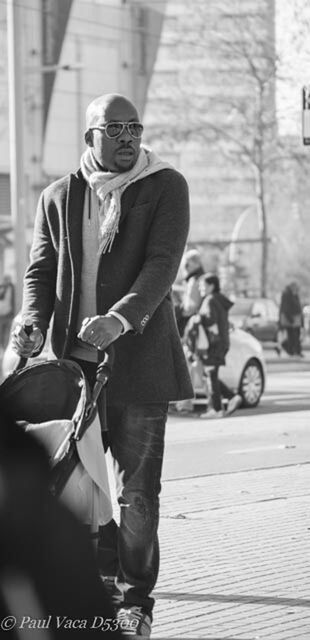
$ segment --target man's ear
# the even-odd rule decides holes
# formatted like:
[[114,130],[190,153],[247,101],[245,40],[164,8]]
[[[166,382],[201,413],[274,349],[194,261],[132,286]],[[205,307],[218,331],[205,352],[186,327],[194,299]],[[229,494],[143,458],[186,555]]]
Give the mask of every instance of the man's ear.
[[93,133],[90,129],[86,131],[84,138],[87,145],[91,147],[93,146]]

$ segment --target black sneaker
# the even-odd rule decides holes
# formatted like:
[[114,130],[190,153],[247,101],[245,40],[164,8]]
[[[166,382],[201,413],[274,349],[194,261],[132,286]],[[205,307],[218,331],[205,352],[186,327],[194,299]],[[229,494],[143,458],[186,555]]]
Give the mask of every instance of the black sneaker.
[[237,394],[231,398],[228,403],[225,415],[227,416],[232,414],[234,412],[241,406],[242,402],[242,397],[238,394]]

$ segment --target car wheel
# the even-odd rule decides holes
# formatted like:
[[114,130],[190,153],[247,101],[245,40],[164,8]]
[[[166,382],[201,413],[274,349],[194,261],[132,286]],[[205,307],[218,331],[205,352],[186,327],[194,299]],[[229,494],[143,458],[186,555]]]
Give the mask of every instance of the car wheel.
[[244,407],[254,407],[258,405],[264,388],[264,378],[262,368],[259,362],[254,359],[249,360],[244,369],[241,378],[239,388],[239,394],[241,395]]

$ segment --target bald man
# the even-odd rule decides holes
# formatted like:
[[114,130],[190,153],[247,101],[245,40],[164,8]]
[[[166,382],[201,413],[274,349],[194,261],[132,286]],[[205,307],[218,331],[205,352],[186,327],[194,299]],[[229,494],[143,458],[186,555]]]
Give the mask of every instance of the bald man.
[[150,636],[154,600],[151,594],[157,579],[159,567],[158,529],[160,484],[168,403],[191,397],[193,393],[176,325],[170,291],[179,267],[187,237],[189,222],[188,188],[184,177],[142,144],[143,127],[136,108],[125,96],[109,94],[96,99],[87,107],[85,140],[87,147],[82,156],[79,170],[54,182],[43,191],[37,209],[30,265],[25,274],[22,318],[33,325],[32,334],[27,336],[21,324],[16,327],[13,338],[15,350],[26,357],[37,355],[43,347],[48,327],[53,314],[52,347],[57,358],[72,358],[78,362],[93,386],[98,362],[103,358],[105,348],[113,342],[115,349],[115,362],[107,393],[107,420],[109,431],[109,443],[114,462],[118,502],[120,506],[120,522],[115,540],[117,561],[115,584],[118,606],[118,618],[131,634]]

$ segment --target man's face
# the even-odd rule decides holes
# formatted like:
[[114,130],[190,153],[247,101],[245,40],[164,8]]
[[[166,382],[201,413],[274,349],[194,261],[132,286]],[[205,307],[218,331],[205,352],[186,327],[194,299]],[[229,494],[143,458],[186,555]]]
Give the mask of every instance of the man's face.
[[190,274],[197,270],[198,266],[197,262],[195,258],[188,258],[186,265],[186,268],[187,274]]
[[[125,172],[131,169],[135,165],[140,151],[141,139],[136,139],[132,137],[125,127],[122,132],[118,137],[112,139],[108,138],[105,131],[94,128],[91,131],[90,143],[87,138],[87,143],[92,149],[94,155],[98,163],[106,170],[114,172]],[[128,101],[120,97],[117,97],[107,105],[104,114],[98,126],[105,125],[110,122],[139,122],[138,113],[134,106]]]

